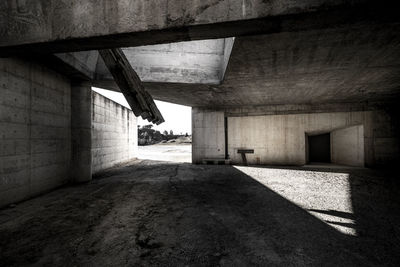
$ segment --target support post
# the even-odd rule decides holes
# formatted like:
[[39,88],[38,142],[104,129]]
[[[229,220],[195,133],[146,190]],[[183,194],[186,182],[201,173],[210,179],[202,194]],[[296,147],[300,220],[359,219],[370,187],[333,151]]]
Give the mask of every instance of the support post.
[[224,130],[225,146],[225,158],[226,160],[229,159],[228,148],[228,117],[224,116]]
[[78,183],[87,182],[92,179],[92,154],[91,150],[92,146],[92,100],[91,85],[88,83],[78,83],[71,86],[71,121],[72,153],[71,176],[73,182]]

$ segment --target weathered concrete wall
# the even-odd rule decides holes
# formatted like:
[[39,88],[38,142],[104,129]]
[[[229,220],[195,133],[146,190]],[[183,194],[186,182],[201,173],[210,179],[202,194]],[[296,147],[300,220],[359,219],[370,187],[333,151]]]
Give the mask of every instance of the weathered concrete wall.
[[[384,119],[385,113],[377,111],[367,111],[365,112],[345,112],[335,113],[301,114],[248,117],[232,117],[228,118],[228,152],[234,163],[240,163],[241,159],[239,154],[237,154],[237,148],[248,148],[255,149],[255,154],[248,154],[248,160],[250,164],[277,164],[302,165],[306,163],[305,144],[305,133],[320,133],[333,131],[342,128],[357,125],[364,125],[364,141],[365,163],[368,166],[387,163],[393,160],[398,154],[393,150],[392,146],[397,147],[397,141],[394,137],[390,128],[390,122]],[[381,130],[386,129],[386,132]]]
[[[372,166],[392,164],[398,160],[399,154],[399,142],[396,137],[392,119],[385,111],[340,112],[299,114],[228,117],[228,153],[233,163],[242,163],[241,155],[237,153],[237,148],[247,148],[256,150],[254,154],[247,154],[248,164],[265,164],[302,165],[306,163],[306,134],[313,134],[329,132],[351,126],[362,125],[364,129],[364,160],[366,166]],[[224,112],[203,110],[198,108],[193,108],[193,163],[199,163],[201,159],[207,157],[224,156],[224,135],[223,120]]]
[[137,133],[136,118],[131,111],[91,91],[90,85],[85,83],[73,84],[67,78],[40,64],[16,59],[0,59],[0,207],[29,198],[62,185],[70,181],[81,182],[90,180],[92,173],[106,168],[135,157],[137,152]]
[[37,64],[15,59],[0,59],[0,207],[18,201],[28,198],[66,183],[70,176],[71,142],[70,120],[71,114],[70,92],[71,92],[69,80],[47,68]]
[[363,167],[365,163],[364,154],[364,129],[363,125],[356,125],[358,126],[347,127],[347,128],[335,130],[331,132],[331,159],[332,163],[342,164],[345,165]]
[[224,158],[225,154],[224,124],[224,112],[204,112],[196,108],[192,108],[192,163],[200,163],[202,159],[207,158]]
[[[386,117],[382,112],[354,112],[332,113],[308,114],[285,115],[253,117],[229,118],[228,123],[229,127],[228,134],[229,153],[234,162],[242,161],[236,151],[237,147],[247,147],[256,149],[256,153],[248,156],[250,163],[256,163],[258,157],[260,163],[269,164],[288,164],[301,165],[306,163],[305,152],[305,133],[328,132],[341,128],[359,124],[364,126],[364,139],[365,165],[372,166],[378,164],[384,164],[392,158],[396,157],[396,153],[379,152],[389,149],[391,145],[397,147],[397,142],[390,131],[390,125],[385,125],[389,121],[383,122],[380,118]],[[383,133],[380,137],[376,130],[387,128],[389,132]],[[387,141],[389,146],[382,149],[382,145],[378,144],[383,140]]]
[[138,148],[137,141],[137,119],[132,112],[132,111],[95,92],[92,92],[92,170],[93,174],[104,169],[109,168],[117,164],[128,161],[137,157]]

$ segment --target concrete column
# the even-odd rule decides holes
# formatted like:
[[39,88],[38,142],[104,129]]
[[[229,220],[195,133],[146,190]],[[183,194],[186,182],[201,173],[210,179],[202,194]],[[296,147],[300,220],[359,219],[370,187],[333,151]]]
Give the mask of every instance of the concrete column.
[[71,175],[72,181],[78,183],[90,181],[92,178],[92,154],[91,150],[92,146],[92,108],[91,85],[87,83],[81,83],[77,84],[72,84],[71,93],[71,118],[72,154]]
[[208,158],[216,158],[225,159],[225,136],[224,115],[224,111],[213,111],[205,109],[199,108],[192,108],[192,163],[196,164],[201,163],[203,159]]

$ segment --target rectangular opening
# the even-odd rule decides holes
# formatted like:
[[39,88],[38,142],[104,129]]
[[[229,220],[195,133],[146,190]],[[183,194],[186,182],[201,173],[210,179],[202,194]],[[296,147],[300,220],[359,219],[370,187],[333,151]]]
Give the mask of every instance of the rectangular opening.
[[192,163],[192,145],[191,122],[191,107],[156,100],[157,105],[164,117],[165,122],[159,125],[154,125],[145,120],[138,119],[138,158],[150,160],[172,162],[183,162]]
[[323,134],[308,136],[308,152],[309,162],[331,163],[331,150],[330,137],[330,133],[326,133],[324,134]]
[[[112,156],[117,155],[118,157],[128,151],[130,158],[135,158],[159,161],[180,162],[191,162],[192,141],[191,126],[191,107],[160,101],[155,100],[157,105],[164,117],[165,122],[159,125],[155,125],[139,117],[135,117],[133,113],[129,113],[131,121],[127,121],[125,117],[121,118],[122,113],[109,113],[109,105],[102,104],[94,105],[94,107],[101,107],[105,106],[103,112],[99,114],[99,120],[104,120],[105,114],[107,114],[107,123],[101,122],[102,128],[98,131],[104,131],[105,126],[111,127],[107,133],[107,139],[96,145],[102,147],[108,147],[116,146],[116,148],[110,152]],[[99,88],[93,88],[94,91],[126,108],[130,112],[132,112],[123,94],[121,93]],[[110,141],[110,133],[117,133],[120,135]],[[127,125],[116,125],[115,121],[119,119]],[[125,143],[120,143],[124,140],[129,140]],[[98,122],[94,127],[99,124]]]

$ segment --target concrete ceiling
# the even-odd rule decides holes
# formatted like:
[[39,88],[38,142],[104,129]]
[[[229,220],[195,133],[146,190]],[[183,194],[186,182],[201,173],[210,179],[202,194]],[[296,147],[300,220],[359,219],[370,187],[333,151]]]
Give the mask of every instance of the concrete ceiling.
[[[327,8],[326,13],[317,13],[307,9],[308,13],[275,17],[259,27],[264,28],[272,27],[268,34],[258,34],[242,32],[236,38],[196,41],[125,48],[124,51],[133,67],[137,71],[145,86],[155,99],[192,106],[215,107],[257,106],[281,104],[317,104],[343,102],[355,103],[386,100],[400,95],[400,20],[393,17],[390,6],[383,9],[374,16],[369,5],[362,5],[362,9],[350,13],[343,9],[338,10]],[[57,55],[62,60],[82,74],[96,86],[104,88],[118,90],[97,52],[90,51]],[[227,32],[221,31],[220,24],[210,24],[217,36],[226,36]],[[241,20],[236,26],[226,25],[235,29],[248,29]],[[177,37],[175,41],[182,40]]]
[[[220,84],[224,77],[225,72],[232,49],[234,38],[228,38],[224,39],[219,39],[196,41],[146,46],[127,48],[122,49],[130,63],[143,82],[189,83],[190,84]],[[107,80],[112,78],[101,58],[99,58],[94,76],[98,80]]]
[[298,32],[284,32],[280,33],[236,38],[224,80],[221,85],[217,85],[166,83],[146,83],[146,88],[157,99],[185,105],[213,107],[247,105],[298,104],[314,104],[338,102],[353,102],[372,101],[391,98],[399,95],[400,89],[400,23],[383,25],[365,24],[359,24],[346,27]]
[[[280,104],[315,104],[341,102],[364,102],[387,99],[399,96],[400,86],[400,21],[396,7],[397,1],[361,0],[313,0],[309,1],[291,0],[215,0],[193,1],[171,0],[167,1],[151,0],[127,1],[123,0],[61,1],[52,0],[24,1],[0,1],[0,57],[13,55],[35,57],[73,78],[92,81],[95,86],[118,90],[95,50],[113,47],[136,47],[124,49],[127,57],[155,99],[193,106],[216,107],[256,106]],[[170,43],[189,40],[206,40],[191,43]],[[52,55],[56,53],[79,51],[91,51]],[[233,41],[232,36],[237,36],[231,53]],[[220,38],[214,41],[205,39]]]
[[[313,29],[296,32],[288,32],[231,38],[126,48],[124,50],[133,68],[137,71],[145,86],[155,99],[192,106],[217,107],[255,106],[289,104],[317,104],[342,102],[356,103],[386,100],[400,96],[400,23],[359,23],[350,25],[323,29]],[[118,90],[103,62],[96,51],[64,54],[57,55],[93,80],[94,85],[102,88]]]

